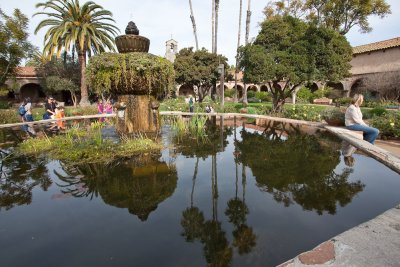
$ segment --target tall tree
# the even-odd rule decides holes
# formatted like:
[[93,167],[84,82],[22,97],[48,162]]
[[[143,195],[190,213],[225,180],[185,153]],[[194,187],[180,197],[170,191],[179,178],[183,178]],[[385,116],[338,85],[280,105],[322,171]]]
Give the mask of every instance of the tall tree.
[[261,30],[254,43],[248,45],[241,49],[240,58],[240,65],[244,71],[244,82],[267,83],[272,94],[273,98],[274,112],[280,112],[284,104],[287,97],[290,97],[294,90],[308,81],[337,81],[343,78],[349,74],[350,65],[349,63],[352,57],[352,49],[346,38],[333,30],[322,27],[318,27],[311,23],[305,23],[299,19],[288,16],[275,16],[274,18],[264,21],[261,26]]
[[250,26],[251,14],[251,0],[248,0],[248,6],[246,18],[246,28],[245,41],[245,45],[249,44],[248,43],[249,35]]
[[237,100],[238,93],[237,88],[237,75],[239,71],[238,66],[238,53],[240,45],[241,33],[242,12],[242,0],[240,0],[239,13],[239,20],[238,33],[237,50],[235,61],[235,93],[234,97],[235,103]]
[[88,89],[85,80],[86,59],[88,55],[104,52],[107,49],[115,51],[114,41],[114,37],[118,32],[118,28],[109,22],[115,22],[112,18],[112,13],[101,6],[89,1],[81,6],[78,0],[50,0],[44,3],[40,3],[36,5],[37,8],[50,9],[49,13],[44,11],[35,13],[34,15],[45,15],[48,17],[40,22],[35,31],[35,35],[41,28],[49,27],[46,33],[44,42],[45,42],[44,50],[50,58],[54,54],[60,55],[63,49],[69,51],[74,44],[78,55],[81,75],[80,87],[81,93],[80,105],[89,105],[88,96]]
[[211,20],[212,24],[212,47],[211,52],[214,53],[215,47],[215,12],[216,0],[212,0],[212,22]]
[[359,26],[360,32],[365,33],[370,32],[372,29],[369,24],[368,20],[370,16],[376,16],[382,18],[391,13],[390,6],[385,0],[333,0],[329,1],[317,0],[280,0],[269,4],[265,9],[264,12],[267,18],[270,18],[276,15],[288,15],[299,18],[303,18],[308,21],[311,21],[336,31],[343,35],[347,34],[353,26]]
[[12,16],[7,16],[0,8],[0,86],[2,86],[7,78],[8,75],[12,74],[15,68],[21,63],[22,59],[26,58],[31,51],[33,50],[33,46],[28,42],[28,31],[27,33],[29,19],[18,9],[15,9]]
[[196,50],[200,49],[198,47],[198,42],[197,31],[194,15],[193,11],[192,2],[193,1],[189,0],[190,11],[191,13],[190,17],[192,22],[194,36],[195,38]]
[[214,49],[213,53],[217,53],[218,41],[218,25],[219,9],[219,5],[220,1],[219,0],[215,0],[215,24],[214,28],[215,32],[214,45]]
[[220,64],[224,64],[226,73],[228,68],[227,58],[223,56],[208,52],[205,48],[194,52],[192,48],[185,48],[180,50],[176,57],[174,64],[175,74],[175,81],[179,84],[185,84],[191,86],[198,86],[199,101],[201,102],[206,95],[208,95],[213,86],[215,85],[220,76],[217,69]]

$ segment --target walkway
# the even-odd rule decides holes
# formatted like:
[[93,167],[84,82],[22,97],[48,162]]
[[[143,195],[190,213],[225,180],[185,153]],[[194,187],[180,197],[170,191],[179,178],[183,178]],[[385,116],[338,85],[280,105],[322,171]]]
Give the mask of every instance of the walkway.
[[282,267],[300,267],[304,266],[313,267],[346,267],[350,266],[355,267],[383,267],[381,266],[389,267],[391,266],[396,267],[400,266],[400,205],[387,211],[375,218],[351,229],[321,244],[312,250],[301,254],[288,262],[278,265]]

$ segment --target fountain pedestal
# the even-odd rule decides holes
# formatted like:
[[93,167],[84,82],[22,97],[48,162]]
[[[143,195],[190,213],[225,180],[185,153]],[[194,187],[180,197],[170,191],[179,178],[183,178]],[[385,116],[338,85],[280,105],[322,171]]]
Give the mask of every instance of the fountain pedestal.
[[159,132],[160,122],[159,110],[158,109],[159,105],[153,96],[147,95],[119,95],[118,98],[118,102],[121,107],[117,107],[117,121],[116,128],[118,132],[123,134],[144,133],[155,133]]

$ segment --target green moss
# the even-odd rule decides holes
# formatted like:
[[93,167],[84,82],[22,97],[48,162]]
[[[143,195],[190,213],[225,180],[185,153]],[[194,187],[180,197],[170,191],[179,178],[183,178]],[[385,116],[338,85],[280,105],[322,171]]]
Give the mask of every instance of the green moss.
[[110,92],[116,94],[151,94],[156,96],[165,95],[174,88],[174,71],[172,63],[165,59],[151,54],[135,52],[136,53],[115,54],[117,53],[103,53],[92,57],[87,68],[86,76],[88,84],[98,93]]

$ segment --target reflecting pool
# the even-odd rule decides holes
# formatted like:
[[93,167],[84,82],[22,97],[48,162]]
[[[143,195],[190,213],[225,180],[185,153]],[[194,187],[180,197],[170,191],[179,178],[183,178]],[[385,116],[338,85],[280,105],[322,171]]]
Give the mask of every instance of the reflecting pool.
[[74,166],[45,158],[12,157],[13,145],[21,140],[9,131],[0,131],[1,178],[0,183],[0,250],[1,266],[238,266],[274,266],[287,260],[350,228],[375,217],[400,202],[400,176],[380,163],[356,151],[343,153],[345,145],[332,136],[317,129],[264,121],[249,124],[244,121],[217,121],[209,124],[206,137],[201,140],[192,135],[176,136],[168,125],[163,127],[161,139],[166,148],[158,152],[108,164],[90,164]]

